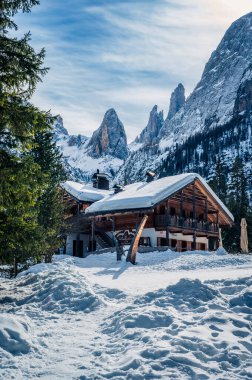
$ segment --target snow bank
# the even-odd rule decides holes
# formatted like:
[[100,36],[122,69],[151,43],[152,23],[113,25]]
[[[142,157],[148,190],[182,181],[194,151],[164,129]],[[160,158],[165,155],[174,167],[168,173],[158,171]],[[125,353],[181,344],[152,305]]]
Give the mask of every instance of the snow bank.
[[134,266],[124,261],[116,262],[116,254],[93,255],[85,259],[57,256],[54,263],[36,265],[13,280],[0,279],[0,307],[5,313],[0,320],[0,379],[33,379],[106,379],[125,380],[166,379],[183,380],[252,379],[252,365],[251,319],[252,313],[252,257],[248,255],[220,255],[203,252],[177,253],[167,251],[137,255],[138,265]]
[[148,378],[163,379],[222,379],[228,375],[229,379],[250,379],[252,374],[251,359],[252,348],[251,337],[252,278],[243,278],[235,280],[218,280],[202,282],[197,280],[182,279],[175,284],[138,298],[130,305],[119,311],[105,321],[103,331],[116,344],[116,348],[112,347],[104,347],[104,352],[100,360],[107,358],[107,369],[103,368],[102,374],[103,378],[130,379],[144,379]]
[[30,327],[28,323],[24,321],[24,318],[20,318],[16,316],[12,316],[8,314],[0,314],[0,351],[2,349],[13,355],[17,355],[24,354],[28,353],[31,348],[31,338]]
[[215,252],[199,251],[175,252],[168,250],[169,251],[157,252],[159,251],[147,253],[137,254],[137,264],[142,267],[147,266],[151,266],[153,270],[168,271],[174,271],[183,270],[188,271],[198,269],[209,269],[225,267],[230,266],[238,266],[246,264],[251,263],[251,259],[250,255],[234,255],[226,254],[222,251]]
[[217,296],[218,292],[214,289],[208,286],[197,279],[195,280],[182,279],[174,285],[169,286],[165,289],[154,292],[147,293],[147,295],[134,302],[137,304],[147,304],[154,303],[155,305],[165,307],[170,306],[174,306],[178,309],[195,309],[214,299]]
[[82,312],[87,313],[95,310],[101,303],[100,299],[89,287],[84,277],[74,270],[71,264],[67,266],[62,265],[58,262],[53,264],[39,264],[22,273],[17,280],[17,286],[22,287],[29,287],[29,294],[16,302],[17,306],[28,305],[38,306],[43,310],[56,313],[77,312]]

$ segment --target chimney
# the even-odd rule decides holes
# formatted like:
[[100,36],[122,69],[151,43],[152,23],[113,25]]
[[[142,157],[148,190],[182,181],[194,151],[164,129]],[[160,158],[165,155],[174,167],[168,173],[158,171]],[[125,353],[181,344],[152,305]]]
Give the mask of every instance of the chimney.
[[104,173],[99,173],[101,174],[97,174],[98,184],[97,186],[99,190],[100,189],[105,190],[109,190],[109,180],[106,174]]
[[146,181],[147,183],[152,182],[154,179],[156,175],[155,173],[151,171],[147,171],[146,174],[146,178],[147,176]]
[[122,192],[124,190],[122,186],[116,184],[113,186],[114,191],[114,195],[115,194]]
[[93,174],[92,178],[93,186],[94,188],[98,188],[98,178],[97,177],[99,173],[99,169],[97,169],[97,172]]

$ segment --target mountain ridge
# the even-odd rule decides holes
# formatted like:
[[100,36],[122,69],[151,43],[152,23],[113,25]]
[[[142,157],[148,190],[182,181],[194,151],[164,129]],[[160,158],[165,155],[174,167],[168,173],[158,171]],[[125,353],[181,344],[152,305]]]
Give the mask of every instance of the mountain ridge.
[[[96,142],[102,142],[102,132],[98,132],[105,121],[94,133],[91,139],[84,137],[70,137],[62,132],[63,140],[72,140],[77,150],[84,146],[89,158],[95,161],[86,163],[89,167],[89,179],[91,169],[94,170],[101,165],[100,169],[106,171],[116,183],[134,182],[143,179],[147,170],[157,171],[158,176],[170,174],[177,174],[184,171],[197,171],[207,179],[211,177],[215,162],[214,155],[223,153],[230,168],[235,156],[239,155],[244,161],[247,174],[251,176],[251,156],[252,152],[251,143],[252,84],[252,11],[250,13],[233,22],[224,35],[222,39],[206,64],[200,80],[189,97],[185,100],[185,92],[183,84],[179,84],[171,96],[169,111],[165,121],[162,112],[158,112],[157,104],[152,108],[147,124],[135,141],[127,146],[126,135],[115,134],[123,141],[123,154],[117,156],[114,149],[117,143],[113,141],[113,149],[100,149]],[[73,169],[76,163],[65,155],[66,160]],[[211,144],[206,140],[207,136],[211,140]],[[250,183],[250,192],[252,192],[252,183]],[[188,145],[193,141],[193,148]],[[80,171],[76,177],[80,179]],[[240,130],[240,136],[235,133]],[[63,151],[68,154],[67,148]]]

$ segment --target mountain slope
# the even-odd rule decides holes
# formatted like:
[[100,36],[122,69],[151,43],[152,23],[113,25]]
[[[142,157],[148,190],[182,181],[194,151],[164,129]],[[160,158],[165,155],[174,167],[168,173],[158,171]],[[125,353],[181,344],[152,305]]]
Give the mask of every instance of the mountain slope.
[[[115,180],[119,183],[122,179],[132,182],[143,178],[147,169],[157,171],[158,175],[175,174],[185,171],[192,170],[197,171],[205,177],[209,178],[213,170],[215,154],[224,154],[229,169],[235,157],[239,154],[246,166],[247,175],[251,174],[251,114],[252,108],[251,93],[252,35],[252,13],[249,13],[232,24],[225,34],[220,44],[212,54],[204,70],[201,80],[183,105],[175,115],[168,115],[159,133],[157,144],[153,147],[145,146],[131,153],[124,166],[117,175]],[[220,127],[224,134],[216,139],[214,137]],[[193,136],[198,136],[199,143],[192,143]],[[204,159],[205,155],[209,156]]]
[[[208,62],[205,67],[201,80],[187,100],[183,108],[170,121],[167,117],[159,137],[168,139],[168,146],[171,146],[171,141],[180,143],[193,134],[202,131],[227,123],[233,116],[234,107],[237,94],[244,72],[249,66],[252,61],[252,12],[235,21],[225,34],[217,49],[213,52]],[[164,140],[162,146],[166,146]]]
[[159,134],[159,132],[163,125],[164,121],[163,115],[163,111],[158,112],[158,107],[156,104],[151,111],[150,114],[147,126],[145,127],[141,133],[135,140],[135,142],[140,144],[147,145],[153,145],[157,143],[157,138]]

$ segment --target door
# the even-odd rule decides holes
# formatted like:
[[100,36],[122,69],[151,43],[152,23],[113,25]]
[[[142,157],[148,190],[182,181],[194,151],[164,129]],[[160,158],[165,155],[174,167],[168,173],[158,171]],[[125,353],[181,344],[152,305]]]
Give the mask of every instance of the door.
[[73,256],[76,256],[77,254],[77,241],[75,240],[73,240]]

